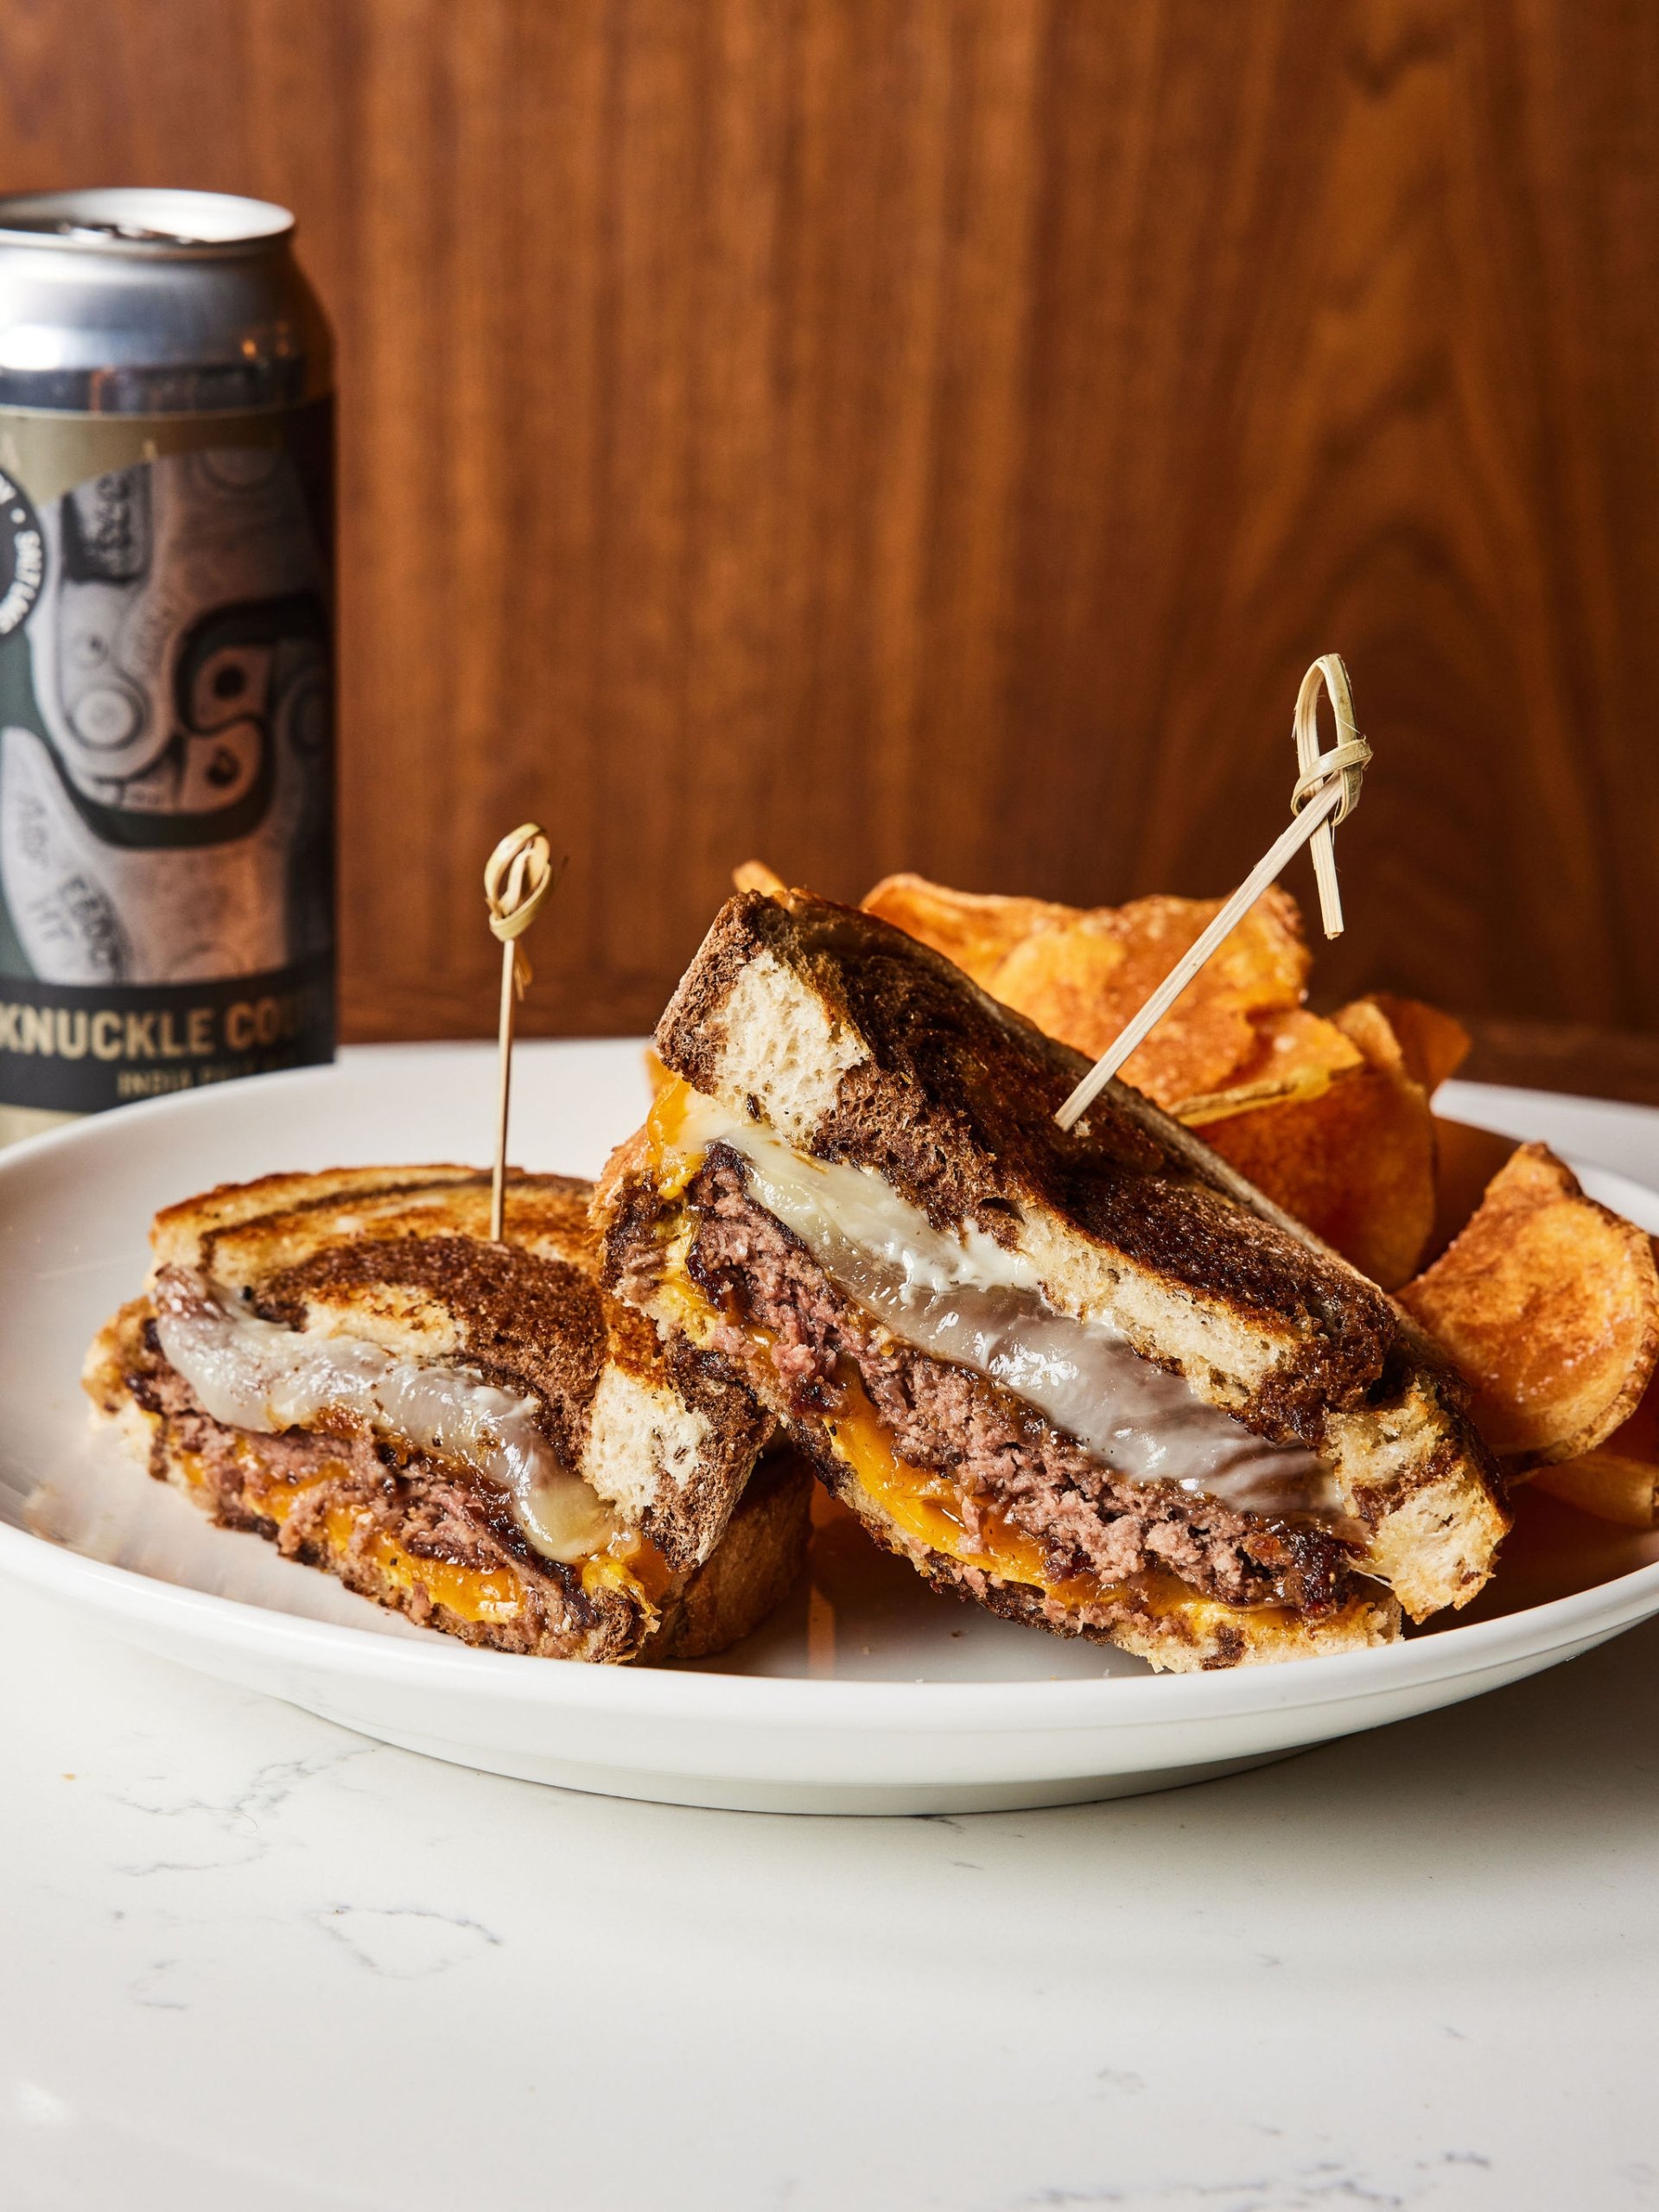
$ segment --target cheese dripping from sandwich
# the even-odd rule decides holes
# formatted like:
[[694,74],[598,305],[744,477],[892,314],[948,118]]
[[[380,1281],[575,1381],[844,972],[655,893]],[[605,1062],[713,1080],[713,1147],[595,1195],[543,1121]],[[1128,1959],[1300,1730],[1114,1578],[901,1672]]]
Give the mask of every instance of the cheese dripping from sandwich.
[[873,1171],[846,1162],[817,1160],[676,1079],[654,1107],[650,1131],[666,1192],[682,1191],[716,1144],[741,1160],[752,1198],[808,1248],[834,1287],[917,1351],[975,1371],[1031,1406],[1118,1475],[1135,1481],[1166,1482],[1255,1516],[1304,1517],[1343,1529],[1350,1518],[1332,1471],[1306,1447],[1275,1444],[1202,1399],[1185,1380],[1145,1358],[1109,1323],[1067,1315],[1051,1305],[1033,1263],[970,1225],[957,1236],[939,1230]]
[[491,1384],[461,1363],[404,1358],[363,1339],[302,1332],[260,1318],[231,1300],[193,1270],[168,1266],[154,1287],[157,1335],[163,1352],[213,1420],[262,1434],[338,1425],[380,1435],[465,1466],[505,1491],[528,1542],[550,1560],[574,1566],[605,1549],[622,1533],[617,1519],[588,1484],[564,1465],[537,1420],[537,1401]]

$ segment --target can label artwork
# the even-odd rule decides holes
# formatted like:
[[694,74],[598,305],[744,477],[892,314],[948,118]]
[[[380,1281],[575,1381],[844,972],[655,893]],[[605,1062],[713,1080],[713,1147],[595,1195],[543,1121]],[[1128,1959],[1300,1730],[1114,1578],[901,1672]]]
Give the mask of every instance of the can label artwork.
[[102,416],[0,407],[0,1104],[83,1112],[239,1075],[329,1058],[334,1048],[334,786],[329,402],[235,416]]

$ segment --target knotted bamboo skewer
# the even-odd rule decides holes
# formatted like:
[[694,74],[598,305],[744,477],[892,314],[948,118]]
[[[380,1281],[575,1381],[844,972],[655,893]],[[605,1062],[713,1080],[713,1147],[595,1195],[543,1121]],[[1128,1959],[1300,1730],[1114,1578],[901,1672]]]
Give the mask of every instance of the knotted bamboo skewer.
[[[1298,693],[1293,725],[1300,772],[1292,797],[1293,822],[1059,1109],[1054,1119],[1066,1131],[1073,1128],[1107,1084],[1171,1007],[1196,975],[1299,849],[1310,840],[1325,932],[1329,939],[1342,934],[1344,921],[1337,880],[1333,832],[1358,802],[1363,770],[1373,756],[1357,728],[1347,673],[1338,655],[1322,655],[1306,671]],[[1319,751],[1318,714],[1321,690],[1329,696],[1336,726],[1338,743],[1327,753]]]
[[548,842],[538,824],[523,824],[498,843],[485,868],[484,882],[491,931],[503,945],[499,1034],[499,1079],[497,1129],[492,1194],[490,1236],[493,1241],[502,1241],[512,1046],[516,1004],[531,980],[531,963],[521,939],[552,888],[555,880]]

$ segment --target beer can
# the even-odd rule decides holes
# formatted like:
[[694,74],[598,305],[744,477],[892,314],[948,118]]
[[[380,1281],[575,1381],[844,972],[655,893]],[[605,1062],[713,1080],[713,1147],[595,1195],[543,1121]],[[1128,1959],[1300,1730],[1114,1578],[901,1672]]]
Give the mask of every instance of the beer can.
[[295,258],[288,211],[230,194],[125,188],[0,198],[0,1142],[74,1116],[238,1076],[331,1058],[334,1044],[334,493],[331,341],[326,320]]

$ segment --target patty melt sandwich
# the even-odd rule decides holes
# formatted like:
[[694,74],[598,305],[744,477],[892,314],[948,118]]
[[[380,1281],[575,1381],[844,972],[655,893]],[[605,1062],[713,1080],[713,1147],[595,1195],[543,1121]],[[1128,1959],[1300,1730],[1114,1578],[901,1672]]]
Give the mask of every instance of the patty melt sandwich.
[[251,1530],[416,1622],[496,1649],[594,1661],[690,1656],[721,1649],[747,1632],[785,1593],[804,1559],[810,1479],[788,1453],[754,1465],[772,1424],[721,1365],[684,1339],[662,1350],[650,1324],[600,1294],[586,1184],[553,1176],[514,1176],[506,1186],[505,1243],[488,1242],[490,1178],[463,1167],[349,1169],[227,1185],[162,1212],[152,1229],[154,1266],[146,1294],[124,1307],[93,1342],[83,1379],[99,1412],[120,1424],[151,1472],[193,1496],[222,1525]]
[[1398,1306],[1131,1088],[1115,1083],[1070,1135],[1052,1118],[1088,1064],[985,994],[942,956],[877,919],[799,893],[742,893],[722,910],[661,1021],[655,1045],[669,1075],[645,1129],[613,1158],[599,1190],[607,1283],[656,1319],[666,1342],[715,1354],[788,1428],[868,1529],[931,1580],[1013,1618],[1116,1643],[1166,1669],[1215,1668],[1372,1645],[1481,1588],[1506,1525],[1490,1458],[1467,1419],[1455,1373]]

